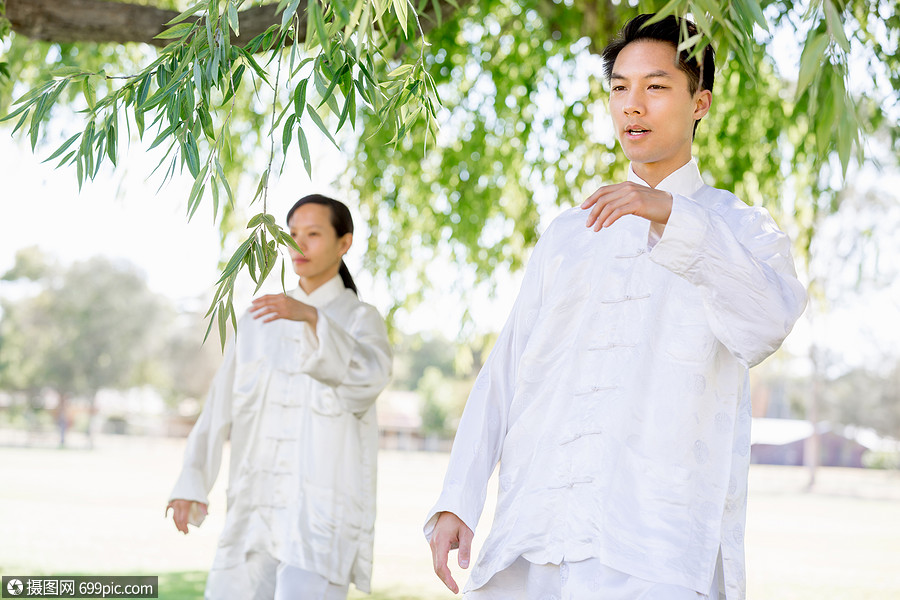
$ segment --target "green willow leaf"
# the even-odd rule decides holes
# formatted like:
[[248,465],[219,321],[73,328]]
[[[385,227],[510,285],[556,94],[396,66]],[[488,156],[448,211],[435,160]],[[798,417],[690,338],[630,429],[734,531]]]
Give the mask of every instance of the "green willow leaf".
[[154,36],[154,39],[178,39],[182,38],[192,30],[196,26],[192,23],[180,23]]
[[302,127],[298,127],[298,142],[304,166],[307,173],[310,178],[312,177],[311,160],[307,139],[304,131]]
[[296,86],[293,99],[294,101],[294,108],[297,119],[301,118],[306,105],[306,90],[308,83],[308,79],[304,79]]
[[[332,78],[327,88],[323,94],[323,97],[319,105],[319,108],[328,101],[333,99],[333,92],[335,88],[339,83],[343,75],[351,69],[348,63],[344,63],[338,71]],[[330,104],[329,105],[335,113],[339,112],[335,109],[336,104]]]
[[285,155],[293,137],[293,128],[296,121],[296,114],[292,114],[286,119],[282,134],[282,148]]
[[41,162],[48,162],[60,156],[66,152],[71,145],[81,137],[82,133],[80,132],[68,138],[53,154],[52,154],[46,159]]
[[281,26],[282,29],[286,29],[294,17],[300,4],[300,0],[291,0],[284,10],[282,17]]
[[188,201],[188,221],[192,219],[198,208],[202,199],[203,194],[205,190],[206,176],[208,169],[208,164],[199,172],[192,187]]
[[840,15],[832,0],[824,0],[824,9],[828,30],[836,42],[845,53],[850,53],[850,43],[844,31],[843,23]]
[[195,4],[171,20],[166,23],[166,25],[174,25],[183,21],[189,17],[207,8],[208,2],[204,0]]
[[114,123],[110,123],[106,131],[106,151],[109,158],[115,167],[117,156],[116,151],[117,139],[116,128]]
[[185,153],[185,159],[188,165],[189,171],[194,178],[197,178],[200,170],[200,163],[199,150],[193,134],[188,130],[185,135],[185,139],[183,148]]
[[307,107],[307,112],[313,121],[317,126],[328,138],[335,146],[335,147],[339,147],[337,143],[334,139],[326,126],[317,112],[312,106],[308,104]]
[[237,10],[235,5],[235,1],[233,0],[228,2],[228,6],[227,10],[228,18],[229,25],[234,32],[236,36],[240,36],[239,22],[239,18]]
[[808,40],[801,54],[799,74],[797,84],[797,97],[804,93],[809,87],[814,78],[821,72],[821,66],[825,58],[825,54],[829,41],[828,36],[824,34],[817,34]]
[[55,69],[51,71],[50,76],[56,78],[66,78],[78,75],[84,74],[84,72],[81,68],[72,66],[64,66]]

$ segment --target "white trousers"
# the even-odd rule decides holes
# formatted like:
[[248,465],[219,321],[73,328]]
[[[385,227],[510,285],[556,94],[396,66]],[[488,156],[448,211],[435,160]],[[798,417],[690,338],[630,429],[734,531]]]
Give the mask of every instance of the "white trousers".
[[596,559],[573,562],[564,562],[560,565],[552,564],[537,565],[521,557],[505,569],[497,573],[482,587],[464,594],[464,600],[719,600],[719,588],[722,582],[722,571],[719,565],[709,594],[702,594],[684,587],[652,582],[631,576],[606,566]]
[[341,585],[335,584],[318,574],[281,563],[275,558],[263,553],[250,553],[244,564],[228,569],[214,569],[209,572],[204,596],[205,600],[233,600],[237,599],[258,600],[346,600],[350,584]]

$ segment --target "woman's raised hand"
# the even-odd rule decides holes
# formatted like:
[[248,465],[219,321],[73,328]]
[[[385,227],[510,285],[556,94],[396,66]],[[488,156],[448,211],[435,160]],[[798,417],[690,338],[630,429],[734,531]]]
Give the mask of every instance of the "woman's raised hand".
[[307,321],[314,329],[317,319],[317,310],[313,307],[284,294],[270,294],[252,300],[250,311],[254,319],[262,319],[266,323],[279,319],[284,319],[296,321]]

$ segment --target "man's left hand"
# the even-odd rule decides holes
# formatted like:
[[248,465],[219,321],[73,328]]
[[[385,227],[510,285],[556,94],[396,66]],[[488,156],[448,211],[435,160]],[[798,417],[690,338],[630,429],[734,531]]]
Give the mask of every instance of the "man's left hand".
[[662,225],[667,223],[672,210],[673,198],[670,193],[631,182],[625,182],[601,187],[584,201],[580,208],[590,211],[587,221],[586,226],[598,231],[602,228],[608,227],[621,217],[628,214],[632,214]]

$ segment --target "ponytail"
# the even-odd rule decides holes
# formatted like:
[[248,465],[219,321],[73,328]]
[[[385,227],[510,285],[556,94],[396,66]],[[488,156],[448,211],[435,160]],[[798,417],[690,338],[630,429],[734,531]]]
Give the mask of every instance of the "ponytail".
[[[312,203],[329,207],[331,214],[331,223],[339,239],[348,233],[352,234],[354,229],[351,214],[347,206],[341,202],[319,194],[312,194],[299,199],[287,213],[287,222],[289,226],[292,214],[302,205]],[[342,258],[339,273],[345,287],[352,290],[358,296],[358,290],[349,271]]]
[[350,273],[348,268],[342,258],[339,270],[339,275],[340,275],[345,287],[351,290],[358,296],[358,291],[354,281]]

